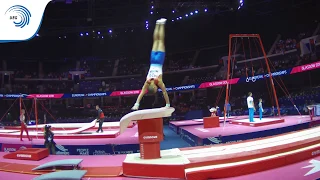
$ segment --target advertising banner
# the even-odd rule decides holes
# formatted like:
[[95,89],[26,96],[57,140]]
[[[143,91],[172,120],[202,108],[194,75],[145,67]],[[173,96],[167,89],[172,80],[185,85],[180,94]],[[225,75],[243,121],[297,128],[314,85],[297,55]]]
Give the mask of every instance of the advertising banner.
[[299,73],[312,70],[319,69],[320,67],[320,61],[319,61],[317,62],[316,62],[304,65],[298,66],[293,68],[291,74]]
[[[240,83],[253,83],[257,81],[257,80],[261,80],[267,78],[271,77],[270,76],[269,73],[265,73],[267,74],[261,74],[253,76],[248,77],[244,77],[240,78],[241,79],[237,82]],[[287,75],[291,74],[292,69],[290,68],[291,69],[282,70],[271,73],[272,75],[272,77],[283,76],[283,75]]]
[[[220,81],[206,82],[201,84],[199,88],[208,88],[212,87],[223,86],[227,85],[227,80],[222,80]],[[229,80],[229,84],[237,84],[240,78],[234,78]]]
[[136,95],[140,94],[141,90],[129,90],[127,91],[115,91],[110,94],[110,96],[125,96],[132,95]]
[[[20,96],[23,98],[32,98],[47,99],[70,98],[79,98],[94,97],[121,96],[136,95],[140,94],[141,90],[127,90],[125,91],[102,92],[94,93],[89,93],[67,94],[69,93],[63,94],[0,94],[0,98],[19,98]],[[223,86],[227,85],[227,80],[221,80],[219,81],[205,82],[200,84],[196,84],[181,86],[172,87],[168,87],[165,89],[169,92],[189,90],[214,87]],[[288,75],[318,69],[320,68],[320,61],[287,69],[274,72],[272,74],[273,77]],[[235,78],[229,80],[229,84],[246,83],[250,83],[267,78],[269,78],[269,73],[247,77]],[[158,91],[161,92],[160,88]]]
[[58,99],[62,98],[64,94],[30,94],[25,98],[29,98],[33,99],[31,98],[46,99]]
[[169,123],[169,128],[175,132],[178,133],[178,127],[171,123]]
[[118,145],[113,145],[114,150],[114,154],[125,154],[138,153],[140,152],[140,148],[139,144],[120,144]]
[[78,98],[93,97],[103,97],[110,96],[111,92],[102,92],[100,93],[85,93],[69,94],[65,94],[61,97],[64,98]]
[[2,152],[14,152],[18,150],[29,148],[32,148],[32,145],[15,144],[14,144],[2,144],[1,149]]
[[215,137],[211,137],[204,139],[203,140],[203,145],[207,145],[222,144],[229,143],[240,142],[245,140],[263,138],[265,137],[277,135],[294,131],[306,129],[310,127],[310,123],[314,123],[312,122],[306,122],[306,123],[290,126],[285,127],[281,128],[273,129],[262,131],[253,132],[244,134],[239,134],[227,136]]
[[181,138],[185,141],[191,146],[199,146],[203,145],[202,143],[202,139],[185,130],[181,128],[180,135]]

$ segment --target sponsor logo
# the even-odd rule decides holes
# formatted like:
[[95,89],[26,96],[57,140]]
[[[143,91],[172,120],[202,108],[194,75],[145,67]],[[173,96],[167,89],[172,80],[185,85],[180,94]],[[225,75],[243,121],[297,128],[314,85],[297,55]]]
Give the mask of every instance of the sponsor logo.
[[140,148],[141,152],[140,150],[141,158],[145,157],[144,156],[144,144],[142,143],[140,144]]
[[72,97],[76,97],[74,98],[81,97],[85,97],[87,95],[83,94],[72,94]]
[[90,93],[86,95],[89,97],[96,97],[107,96],[107,93]]
[[[244,140],[236,140],[234,141],[229,141],[224,144],[226,144],[238,142],[242,142]],[[256,139],[258,138],[253,138]]]
[[214,143],[215,144],[220,144],[222,141],[219,139],[214,137],[210,137],[206,139],[210,140],[209,141]]
[[80,155],[89,155],[89,149],[78,149],[76,150],[79,154]]
[[181,90],[187,90],[194,89],[197,87],[194,85],[190,85],[186,86],[174,87],[173,90],[178,90],[176,91]]
[[55,94],[36,94],[35,97],[38,98],[55,98]]
[[[270,74],[268,73],[264,75],[258,75],[250,77],[247,77],[246,80],[247,83],[251,81],[252,82],[257,82],[255,81],[261,79],[265,78],[269,78],[270,76]],[[279,71],[271,73],[272,76],[280,76],[285,75],[289,72],[286,70],[281,70],[283,71]]]
[[21,150],[28,149],[24,146],[22,146],[18,149]]
[[304,175],[305,176],[311,175],[316,173],[320,172],[320,161],[313,159],[308,162],[311,163],[307,166],[301,167],[304,168],[312,168],[309,172]]
[[[254,76],[254,77],[248,77],[246,78],[246,82],[249,82],[252,81],[252,82],[255,82],[258,79],[256,78],[257,76]],[[261,78],[263,78],[263,76],[261,75],[262,77]],[[260,78],[259,78],[260,79]]]
[[157,139],[159,137],[157,136],[143,136],[143,139]]
[[186,139],[194,143],[195,143],[195,140],[190,137],[189,135],[183,133],[185,132],[181,131],[180,133],[181,137]]
[[107,93],[90,93],[86,94],[71,94],[71,96],[75,98],[88,97],[98,97],[107,96]]
[[134,90],[130,91],[120,91],[119,94],[122,95],[126,95],[139,94],[140,92],[140,90]]
[[17,94],[5,94],[4,97],[9,98],[18,98],[22,96],[18,94]]
[[31,158],[31,155],[29,154],[17,154],[17,157],[27,158]]
[[69,150],[64,147],[64,146],[56,144],[56,147],[59,151],[56,152],[57,155],[68,155],[71,154],[67,151]]
[[[21,150],[26,149],[26,147],[25,146],[21,146],[22,147],[17,148],[19,147],[4,147],[3,150],[5,152],[15,152],[18,150],[16,149]],[[13,146],[18,146],[20,145],[10,145]]]
[[218,86],[226,85],[227,83],[227,81],[225,80],[223,81],[211,82],[209,83],[209,87]]
[[315,156],[320,154],[320,150],[315,150],[317,151],[314,151],[310,154],[313,156]]
[[132,136],[130,137],[138,137],[139,135],[138,131],[137,133],[136,133]]
[[17,151],[16,148],[4,148],[4,152],[13,152]]
[[210,131],[202,128],[195,128],[195,129],[200,131],[203,132],[208,132]]
[[[115,151],[115,154],[131,154],[135,152],[132,151]],[[143,149],[143,145],[141,145],[142,147],[142,151]],[[143,154],[143,151],[142,152]]]
[[107,153],[103,150],[95,150],[93,153],[93,155],[112,155],[109,153]]
[[8,20],[12,22],[14,26],[19,28],[23,28],[28,25],[29,25],[31,17],[31,14],[29,10],[25,7],[21,5],[13,5],[15,6],[11,6],[4,14],[8,16]]
[[306,65],[301,66],[301,70],[304,71],[306,71],[318,68],[320,67],[320,62],[315,62],[317,63],[314,63]]
[[[185,86],[172,87],[168,87],[167,86],[166,91],[174,91],[185,90],[196,89],[196,85],[187,85]],[[158,92],[162,92],[162,90],[160,89],[158,89]]]

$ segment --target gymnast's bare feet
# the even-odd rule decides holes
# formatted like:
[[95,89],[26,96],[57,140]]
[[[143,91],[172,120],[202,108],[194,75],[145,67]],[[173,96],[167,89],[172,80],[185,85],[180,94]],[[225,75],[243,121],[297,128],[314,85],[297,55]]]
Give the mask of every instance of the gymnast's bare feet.
[[158,24],[165,24],[167,20],[168,19],[162,18],[158,20],[155,22]]

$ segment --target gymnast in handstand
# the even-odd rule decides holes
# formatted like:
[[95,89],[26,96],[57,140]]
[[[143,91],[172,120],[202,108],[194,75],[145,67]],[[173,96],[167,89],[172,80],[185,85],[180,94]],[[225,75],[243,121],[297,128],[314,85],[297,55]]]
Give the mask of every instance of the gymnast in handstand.
[[162,18],[156,21],[156,25],[154,30],[153,41],[153,45],[150,60],[150,67],[147,75],[146,80],[138,97],[136,101],[136,102],[132,108],[132,110],[138,110],[140,105],[140,102],[143,97],[147,92],[150,94],[156,94],[159,88],[162,90],[164,98],[166,103],[166,107],[170,107],[170,103],[166,88],[162,78],[163,70],[162,70],[164,62],[165,56],[165,45],[164,41],[165,35],[165,27],[166,19]]

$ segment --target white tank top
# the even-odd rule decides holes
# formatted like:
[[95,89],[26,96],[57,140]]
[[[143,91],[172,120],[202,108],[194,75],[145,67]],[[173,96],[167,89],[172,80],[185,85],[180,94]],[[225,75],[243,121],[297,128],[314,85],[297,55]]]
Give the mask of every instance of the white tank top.
[[148,74],[147,75],[147,80],[158,78],[159,76],[163,74],[162,67],[162,65],[158,64],[151,64],[149,70]]
[[25,116],[24,115],[20,115],[20,122],[23,122],[24,124],[25,120]]

